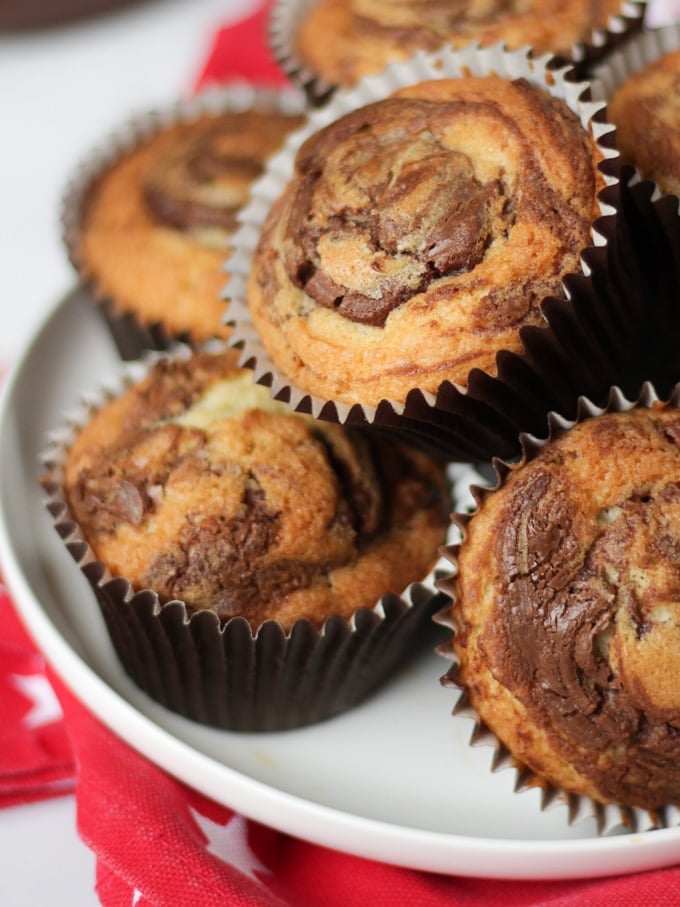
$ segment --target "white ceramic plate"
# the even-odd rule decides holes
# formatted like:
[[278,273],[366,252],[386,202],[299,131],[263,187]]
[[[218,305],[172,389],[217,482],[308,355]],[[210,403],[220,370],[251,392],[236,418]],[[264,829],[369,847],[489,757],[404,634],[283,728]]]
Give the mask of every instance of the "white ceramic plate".
[[503,878],[556,878],[598,876],[642,870],[675,863],[680,857],[680,828],[598,837],[592,818],[569,827],[564,804],[541,812],[537,790],[514,794],[514,771],[490,772],[491,748],[469,748],[470,720],[450,716],[454,696],[438,684],[447,662],[427,650],[370,700],[346,714],[314,727],[277,734],[237,734],[207,729],[170,714],[137,690],[118,665],[87,583],[57,537],[44,510],[37,478],[47,431],[59,425],[62,413],[73,406],[81,393],[93,388],[120,368],[115,350],[99,317],[77,290],[53,310],[5,384],[0,415],[0,559],[5,578],[26,624],[56,671],[87,707],[132,746],[173,775],[221,803],[280,830],[335,849],[399,865],[442,873]]

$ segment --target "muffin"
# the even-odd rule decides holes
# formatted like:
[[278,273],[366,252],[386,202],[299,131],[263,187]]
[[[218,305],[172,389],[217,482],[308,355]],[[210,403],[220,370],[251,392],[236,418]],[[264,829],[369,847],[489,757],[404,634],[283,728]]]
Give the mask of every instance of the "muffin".
[[600,803],[653,811],[680,802],[678,723],[680,719],[680,671],[678,617],[680,608],[680,418],[677,389],[671,404],[661,404],[649,386],[635,407],[614,396],[610,411],[594,410],[575,424],[555,421],[553,435],[545,444],[535,441],[520,464],[500,468],[497,488],[478,492],[478,507],[471,516],[459,518],[464,540],[447,554],[456,565],[455,579],[443,584],[455,597],[450,616],[456,630],[451,653],[458,664],[451,674],[481,722],[509,750],[522,773],[533,775],[533,783]]
[[617,142],[623,159],[634,164],[645,178],[654,181],[663,193],[680,194],[680,95],[678,89],[680,82],[680,46],[650,62],[636,72],[629,75],[608,100],[608,117],[617,126]]
[[463,388],[472,369],[495,375],[498,351],[522,352],[521,329],[546,324],[540,305],[547,296],[563,296],[564,275],[579,272],[581,252],[592,243],[592,228],[601,211],[598,195],[605,185],[601,147],[564,101],[524,79],[466,75],[416,82],[346,113],[309,135],[297,152],[292,173],[264,220],[245,289],[251,321],[269,357],[288,381],[309,394],[345,403],[375,406],[384,398],[402,405],[413,387],[433,395],[445,380]]
[[246,200],[251,182],[260,174],[266,157],[279,148],[288,132],[302,123],[302,117],[287,109],[283,96],[245,92],[242,97],[235,88],[210,103],[199,101],[164,118],[142,117],[134,126],[107,141],[104,153],[98,150],[73,180],[64,203],[65,238],[70,257],[79,274],[104,307],[123,358],[135,358],[148,348],[163,349],[176,338],[198,343],[215,336],[227,337],[220,294],[226,279],[222,268],[238,209]]
[[390,63],[404,61],[418,50],[435,51],[447,43],[457,48],[477,42],[484,47],[501,41],[510,49],[529,46],[537,54],[549,52],[575,59],[593,55],[606,42],[608,29],[612,26],[615,33],[631,29],[633,20],[639,24],[645,4],[625,4],[618,0],[562,2],[558,0],[528,0],[522,3],[453,3],[436,0],[323,0],[303,2],[299,0],[279,0],[272,13],[273,51],[299,84],[307,79],[313,93],[322,94],[323,87],[351,86],[367,75],[380,72]]
[[434,590],[419,586],[410,605],[408,587],[428,578],[446,534],[450,501],[442,465],[418,452],[378,436],[315,421],[278,404],[237,365],[233,351],[206,351],[160,359],[146,376],[81,418],[74,434],[46,456],[51,464],[45,482],[59,527],[94,586],[120,658],[132,677],[156,698],[182,714],[222,726],[257,730],[291,726],[336,713],[366,694],[415,644],[419,630],[430,621]]

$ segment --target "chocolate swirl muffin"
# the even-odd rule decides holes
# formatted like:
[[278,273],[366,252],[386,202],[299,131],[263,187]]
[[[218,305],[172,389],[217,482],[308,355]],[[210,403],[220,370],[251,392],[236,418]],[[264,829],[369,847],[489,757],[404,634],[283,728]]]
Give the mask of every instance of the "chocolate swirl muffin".
[[591,39],[593,29],[605,29],[610,18],[622,11],[622,0],[577,0],[567,3],[556,0],[494,0],[490,2],[447,2],[439,0],[318,0],[303,17],[296,38],[295,54],[304,66],[331,84],[345,86],[353,85],[366,75],[379,72],[392,62],[405,60],[418,50],[435,51],[445,44],[461,47],[476,41],[485,46],[500,41],[512,49],[530,45],[535,52],[567,53],[573,45]]
[[[112,151],[110,160],[96,163],[92,176],[86,168],[84,177],[77,178],[65,201],[65,236],[71,259],[85,281],[116,315],[129,315],[141,330],[160,324],[168,340],[183,338],[197,342],[229,334],[222,321],[224,306],[219,296],[226,279],[222,267],[235,221],[235,214],[247,198],[251,182],[261,173],[265,159],[281,145],[286,134],[301,123],[300,116],[262,108],[196,114],[152,129],[145,123],[136,141],[124,135],[121,149]],[[132,348],[125,358],[136,358],[142,349]]]
[[188,359],[162,360],[143,382],[97,411],[76,437],[64,465],[64,489],[73,518],[96,556],[114,576],[125,577],[135,590],[152,588],[163,602],[182,599],[190,611],[211,609],[224,623],[237,614],[247,619],[254,630],[267,620],[277,620],[286,630],[303,617],[320,627],[331,613],[348,619],[358,607],[372,607],[386,593],[400,594],[411,582],[422,580],[432,567],[446,530],[448,496],[441,466],[419,453],[376,437],[292,414],[236,366],[235,353],[202,353]]
[[247,285],[248,307],[263,344],[279,370],[299,388],[326,399],[373,405],[384,399],[403,401],[414,386],[433,393],[446,380],[465,387],[469,371],[476,367],[494,375],[498,350],[521,351],[520,327],[542,324],[541,301],[549,295],[563,296],[561,278],[580,269],[580,253],[591,241],[591,227],[598,214],[598,193],[605,183],[597,168],[601,155],[597,145],[565,103],[524,80],[473,76],[417,83],[349,113],[310,136],[298,151],[293,175],[265,221]]
[[680,414],[676,407],[655,403],[622,412],[611,412],[586,420],[556,436],[519,466],[511,468],[498,489],[482,494],[479,508],[465,524],[454,586],[453,618],[457,631],[453,644],[458,666],[456,675],[476,713],[518,760],[555,788],[602,802],[651,810],[680,802],[680,619]]
[[608,118],[617,126],[617,141],[623,158],[638,167],[643,177],[656,183],[662,192],[680,195],[680,50],[672,50],[646,65],[628,77],[609,99]]

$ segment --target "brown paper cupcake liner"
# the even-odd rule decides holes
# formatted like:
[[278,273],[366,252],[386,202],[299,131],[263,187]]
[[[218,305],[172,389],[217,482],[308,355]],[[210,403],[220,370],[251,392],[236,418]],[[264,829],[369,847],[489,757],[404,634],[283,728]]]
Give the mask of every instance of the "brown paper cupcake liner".
[[301,61],[295,51],[295,39],[302,21],[315,4],[316,0],[276,0],[271,7],[268,29],[269,46],[274,59],[294,85],[298,86],[307,96],[311,105],[317,106],[327,101],[337,88],[337,86],[318,75]]
[[452,523],[457,533],[457,540],[443,548],[442,553],[448,564],[447,576],[438,578],[436,586],[449,597],[449,602],[434,616],[434,622],[449,631],[448,638],[438,645],[434,651],[452,664],[440,680],[442,686],[458,691],[452,710],[454,716],[472,720],[473,726],[469,742],[471,747],[485,746],[494,748],[491,771],[510,769],[516,773],[515,792],[539,788],[541,792],[540,809],[566,807],[568,824],[594,818],[599,836],[622,831],[631,833],[680,825],[680,804],[671,804],[652,810],[613,803],[603,804],[590,797],[571,793],[554,785],[516,758],[479,715],[471,702],[468,689],[458,670],[458,662],[453,643],[457,630],[451,604],[456,599],[457,589],[456,579],[458,555],[465,538],[467,525],[485,498],[495,493],[504,483],[508,475],[536,457],[551,438],[568,431],[578,423],[606,413],[624,412],[637,407],[651,408],[661,403],[669,407],[680,408],[680,384],[676,384],[670,393],[660,396],[653,382],[645,381],[636,397],[629,397],[618,387],[612,387],[603,406],[583,397],[579,400],[577,415],[570,420],[554,412],[548,413],[546,434],[540,438],[527,434],[521,436],[522,459],[511,462],[498,458],[493,459],[493,475],[480,473],[470,484],[470,497],[476,502],[464,511],[459,510],[452,515]]
[[101,140],[81,161],[68,181],[61,202],[62,240],[70,261],[107,325],[122,360],[136,360],[148,350],[163,351],[176,342],[195,343],[199,341],[188,332],[173,333],[160,320],[149,324],[140,315],[109,295],[88,268],[79,251],[79,246],[85,208],[89,195],[99,178],[120,159],[162,130],[178,123],[197,119],[203,115],[245,111],[252,109],[302,115],[307,107],[304,96],[295,89],[279,91],[256,87],[240,81],[205,91],[189,100],[180,100],[164,109],[141,112],[122,124]]
[[[328,104],[310,113],[306,126],[290,136],[284,148],[270,159],[265,175],[252,186],[250,202],[242,210],[232,244],[235,250],[227,265],[230,275],[225,294],[230,304],[224,320],[234,328],[229,343],[242,349],[241,363],[253,369],[256,381],[270,386],[272,396],[318,418],[400,431],[449,459],[475,462],[495,455],[509,457],[518,452],[518,435],[523,431],[541,433],[549,410],[573,413],[580,394],[604,399],[612,383],[628,389],[644,351],[641,324],[651,316],[640,295],[641,280],[634,239],[620,215],[621,199],[620,167],[613,126],[606,122],[605,102],[589,100],[589,83],[576,80],[570,67],[552,70],[550,57],[532,60],[527,49],[509,52],[497,45],[481,51],[475,47],[430,54],[419,53],[408,63],[390,66],[382,75],[365,78],[356,88],[337,92]],[[386,96],[398,88],[427,79],[456,78],[465,73],[484,75],[492,72],[510,79],[523,77],[563,99],[593,134],[604,157],[599,166],[607,186],[599,194],[600,214],[591,231],[592,243],[581,254],[581,271],[563,278],[564,297],[543,301],[544,326],[521,329],[522,352],[498,351],[496,376],[473,370],[465,388],[445,380],[435,394],[414,388],[403,402],[384,399],[376,407],[319,398],[294,386],[272,361],[251,321],[246,298],[246,285],[261,226],[272,204],[291,176],[294,154],[308,136],[349,111]]]
[[654,183],[641,179],[637,170],[626,166],[623,184],[622,209],[636,248],[637,273],[634,278],[640,285],[639,297],[645,313],[639,320],[641,354],[634,365],[638,380],[646,378],[651,380],[660,394],[666,396],[680,379],[680,350],[677,339],[680,334],[680,218],[678,214],[679,199],[675,196],[660,195]]
[[[311,105],[317,106],[326,102],[338,87],[315,71],[301,59],[296,50],[297,37],[302,23],[318,0],[276,0],[271,9],[268,29],[269,45],[275,60],[291,81],[295,85],[305,92]],[[593,29],[588,39],[573,45],[568,53],[554,57],[554,65],[573,64],[579,74],[586,76],[592,67],[611,49],[619,46],[629,35],[634,34],[642,28],[648,0],[624,0],[617,15],[610,17],[606,27]],[[480,46],[476,41],[474,47]]]
[[321,628],[302,618],[287,631],[275,620],[266,620],[254,631],[244,617],[233,617],[222,624],[214,611],[192,611],[181,601],[161,603],[157,594],[148,589],[135,592],[127,578],[115,577],[96,557],[70,513],[63,487],[63,465],[76,435],[98,409],[131,384],[140,381],[152,364],[164,356],[190,356],[190,348],[175,347],[164,353],[150,354],[123,369],[119,382],[84,396],[78,409],[66,415],[64,427],[52,433],[43,456],[45,503],[60,538],[91,586],[119,660],[129,676],[150,697],[172,711],[203,724],[236,731],[279,731],[323,721],[356,705],[383,684],[414,653],[432,644],[433,615],[442,605],[445,597],[435,588],[436,572],[410,585],[400,594],[386,594],[371,608],[358,608],[349,619],[330,615]]
[[[672,387],[680,378],[680,354],[676,340],[680,326],[680,198],[673,194],[663,193],[651,179],[645,179],[636,167],[625,162],[622,171],[622,202],[624,217],[637,253],[635,260],[638,268],[635,278],[639,283],[641,299],[649,316],[646,326],[648,338],[642,343],[646,353],[641,359],[641,368],[644,375],[652,380],[660,392]],[[593,72],[592,90],[593,96],[606,102],[626,80],[668,52],[680,49],[680,24],[649,30],[629,38],[620,48],[608,54]]]
[[676,50],[680,47],[680,23],[656,28],[651,28],[634,35],[628,35],[618,48],[609,49],[597,66],[592,69],[591,76],[593,96],[606,101],[630,77],[668,52]]
[[[606,263],[604,250],[591,250],[590,261],[599,254],[603,261],[593,266],[590,277],[571,275],[564,282],[569,294],[568,300],[549,298],[542,304],[548,327],[526,327],[520,330],[523,353],[501,351],[497,357],[497,376],[492,376],[478,369],[470,372],[466,391],[445,382],[438,391],[429,418],[454,428],[456,416],[469,412],[467,437],[479,441],[486,460],[492,456],[511,457],[519,453],[518,435],[523,431],[543,435],[547,426],[547,413],[553,409],[571,417],[575,414],[580,395],[603,401],[612,383],[620,383],[630,394],[638,391],[645,368],[639,363],[647,355],[649,330],[644,329],[659,306],[658,301],[645,308],[643,296],[629,282],[627,290],[619,289],[607,275],[613,269]],[[422,392],[412,391],[408,401],[412,408],[418,405],[422,420],[428,419],[427,403]]]
[[565,59],[574,63],[579,73],[585,77],[589,75],[593,67],[607,54],[627,40],[630,36],[639,32],[643,28],[649,0],[626,0],[621,5],[619,12],[615,15],[610,17],[605,28],[597,28],[592,30],[589,39],[573,45]]

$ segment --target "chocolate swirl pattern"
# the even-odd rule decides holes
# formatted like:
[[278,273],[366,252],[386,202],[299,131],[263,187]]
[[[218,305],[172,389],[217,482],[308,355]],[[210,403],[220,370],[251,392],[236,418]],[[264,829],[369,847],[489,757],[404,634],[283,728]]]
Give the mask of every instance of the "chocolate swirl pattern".
[[303,63],[330,83],[345,86],[354,84],[363,76],[381,71],[390,62],[403,61],[419,49],[433,51],[447,43],[460,48],[477,40],[485,46],[502,40],[510,49],[528,45],[538,52],[567,53],[573,44],[591,39],[592,30],[605,28],[610,18],[622,12],[621,0],[578,0],[567,4],[558,0],[480,0],[449,2],[437,0],[321,0],[312,8],[301,24],[295,49]]
[[243,111],[204,119],[177,136],[174,142],[161,147],[142,178],[142,191],[146,205],[158,223],[188,233],[201,242],[224,249],[236,224],[235,214],[247,199],[250,185],[261,174],[265,159],[279,147],[283,137],[297,122],[290,117],[274,114],[264,115],[256,111]]
[[[341,141],[332,129],[301,151],[297,163],[300,185],[288,220],[284,264],[291,281],[320,303],[352,320],[383,326],[390,311],[427,288],[439,278],[472,270],[481,260],[496,234],[506,238],[514,219],[513,206],[498,178],[483,182],[476,177],[470,157],[446,146],[434,122],[431,103],[393,98],[380,104],[380,128],[366,128],[375,112],[370,108],[353,113],[343,124]],[[440,113],[455,116],[455,107]],[[358,268],[352,253],[357,253],[361,264]]]
[[471,520],[459,553],[454,618],[459,630],[453,645],[460,663],[457,671],[475,710],[517,758],[558,788],[603,802],[652,810],[680,801],[680,413],[675,408],[638,409],[622,414],[608,414],[585,422],[548,444],[535,459],[509,474],[501,488],[487,497]]
[[373,607],[382,594],[397,592],[428,574],[446,530],[448,497],[441,467],[420,454],[335,425],[317,424],[287,411],[235,366],[236,356],[205,354],[186,360],[162,361],[143,383],[98,412],[77,438],[65,466],[65,485],[72,513],[97,558],[107,565],[113,575],[127,578],[135,590],[152,588],[164,603],[179,598],[192,610],[213,610],[223,622],[236,615],[246,616],[255,630],[266,619],[276,619],[287,627],[303,616],[321,625],[330,613],[348,617],[358,606]]
[[135,358],[148,348],[166,348],[177,338],[200,343],[216,336],[227,337],[229,332],[222,322],[224,307],[220,295],[224,282],[223,262],[235,222],[235,216],[269,155],[281,146],[288,132],[300,126],[299,106],[286,106],[284,94],[241,92],[234,88],[220,96],[218,109],[204,97],[153,116],[144,114],[114,135],[81,165],[65,199],[63,214],[65,240],[73,266],[103,310],[123,358]]
[[432,392],[446,379],[464,386],[471,367],[494,373],[498,349],[521,350],[518,331],[522,325],[542,323],[540,303],[548,295],[562,295],[561,277],[579,270],[579,254],[590,242],[590,228],[598,213],[597,193],[603,184],[597,170],[600,152],[567,105],[521,79],[513,82],[491,76],[419,83],[343,116],[308,139],[297,153],[294,175],[265,222],[248,288],[249,307],[262,341],[279,368],[302,389],[326,398],[373,404],[384,398],[402,401],[414,385]]

